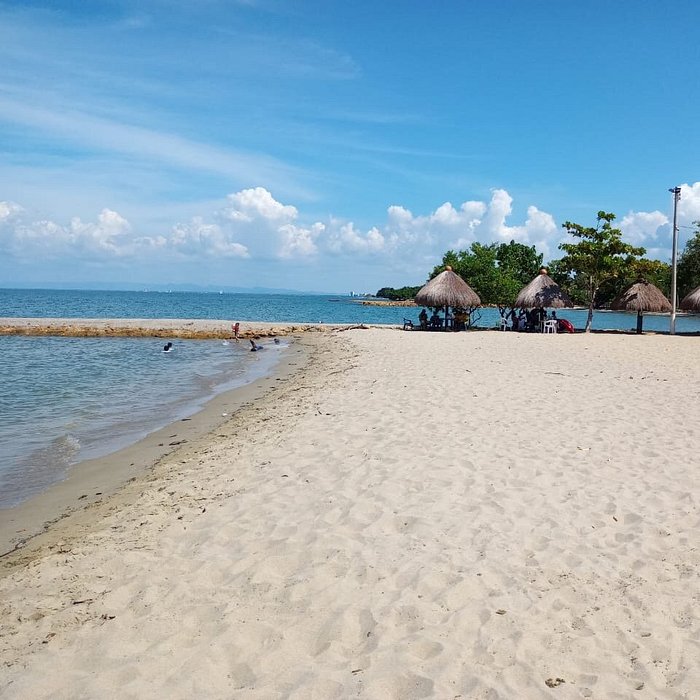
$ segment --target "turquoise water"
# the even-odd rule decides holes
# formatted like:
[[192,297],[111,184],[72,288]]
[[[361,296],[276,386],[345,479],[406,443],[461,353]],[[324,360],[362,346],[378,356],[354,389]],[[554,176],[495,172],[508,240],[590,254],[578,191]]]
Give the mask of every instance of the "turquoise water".
[[[220,341],[176,341],[175,352],[163,354],[161,339],[0,337],[0,464],[0,507],[12,507],[64,477],[71,464],[117,450],[174,421],[196,412],[212,395],[269,373],[286,346],[268,344],[269,353],[249,353],[245,344],[224,344]],[[244,330],[246,321],[401,325],[405,316],[417,321],[418,308],[364,306],[349,297],[310,295],[281,295],[33,290],[0,290],[0,317],[137,318],[149,319],[162,318],[215,319],[240,322]],[[595,312],[593,329],[633,329],[636,324],[636,314]],[[496,309],[486,308],[476,312],[476,326],[495,327],[500,317]],[[700,332],[700,316],[678,316],[677,332]],[[646,330],[668,331],[668,315],[646,315],[644,325]],[[566,310],[557,313],[580,329],[585,323],[586,311]]]
[[[405,316],[417,321],[418,308],[364,306],[350,297],[316,295],[264,294],[228,294],[185,292],[144,292],[45,290],[0,290],[0,317],[139,318],[149,319],[164,318],[218,319],[243,322],[256,321],[308,323],[385,324],[401,325]],[[636,314],[628,313],[595,311],[592,329],[634,329],[636,325]],[[681,316],[677,317],[676,332],[700,332],[700,315]],[[478,309],[476,326],[495,327],[499,319],[498,310],[493,308]],[[669,325],[668,315],[645,315],[644,330],[668,331]],[[571,321],[576,328],[584,328],[587,312],[583,310],[562,310],[558,315]]]

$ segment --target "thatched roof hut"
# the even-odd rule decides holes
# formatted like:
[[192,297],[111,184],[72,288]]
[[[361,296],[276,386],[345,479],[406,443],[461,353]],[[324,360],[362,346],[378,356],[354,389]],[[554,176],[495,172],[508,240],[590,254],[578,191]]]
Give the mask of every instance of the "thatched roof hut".
[[557,308],[572,307],[573,304],[567,293],[563,291],[559,285],[547,274],[547,269],[543,267],[535,278],[519,292],[513,307],[522,308]]
[[453,307],[466,309],[480,305],[481,301],[476,292],[459,276],[448,266],[446,270],[436,276],[420,289],[415,298],[416,304],[431,307]]
[[643,317],[643,312],[670,312],[672,308],[671,304],[660,289],[647,281],[641,280],[632,285],[618,296],[611,304],[611,308],[615,310],[632,311],[637,311],[637,333],[642,333]]
[[700,311],[700,285],[694,289],[681,300],[680,305],[680,309],[687,311],[693,311],[697,312]]

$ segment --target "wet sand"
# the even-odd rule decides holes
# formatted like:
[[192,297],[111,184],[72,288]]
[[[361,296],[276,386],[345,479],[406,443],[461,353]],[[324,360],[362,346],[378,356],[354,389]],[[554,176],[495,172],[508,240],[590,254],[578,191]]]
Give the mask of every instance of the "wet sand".
[[[201,410],[189,417],[155,431],[139,441],[120,450],[96,459],[86,460],[71,467],[64,479],[14,508],[0,509],[0,556],[26,546],[39,547],[44,540],[38,536],[50,530],[53,539],[59,523],[69,515],[79,513],[102,502],[129,481],[141,476],[165,456],[176,451],[182,445],[204,438],[241,409],[269,391],[277,391],[279,381],[284,381],[307,362],[310,337],[300,335],[296,326],[270,326],[266,324],[250,324],[248,331],[252,337],[296,336],[270,375],[214,397]],[[217,332],[220,323],[203,321],[154,321],[106,320],[100,323],[94,320],[36,319],[16,319],[12,328],[23,329],[30,335],[50,335],[62,330],[64,335],[83,337],[101,335],[132,335],[139,337],[167,329],[167,337],[216,337],[205,335]],[[197,334],[187,336],[182,333]]]

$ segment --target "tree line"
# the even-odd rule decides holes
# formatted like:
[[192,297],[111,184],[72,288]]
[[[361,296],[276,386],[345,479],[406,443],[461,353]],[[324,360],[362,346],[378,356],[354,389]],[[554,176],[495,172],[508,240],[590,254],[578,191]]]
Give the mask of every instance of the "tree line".
[[[645,258],[646,249],[624,242],[620,229],[614,227],[615,214],[599,211],[596,218],[596,225],[589,227],[567,221],[562,226],[575,241],[560,244],[559,248],[565,255],[547,262],[548,274],[569,294],[574,304],[589,307],[588,328],[594,308],[605,308],[630,285],[642,279],[655,285],[670,298],[671,278],[671,265],[666,262]],[[484,305],[511,306],[520,290],[536,276],[543,264],[543,255],[532,246],[511,241],[507,243],[482,244],[474,241],[467,250],[448,250],[429,276],[431,280],[448,265],[478,293]],[[679,256],[677,266],[677,297],[682,298],[700,283],[700,221],[696,221],[694,233]],[[377,296],[397,300],[412,299],[421,286],[407,286],[399,289],[385,287],[377,291]]]

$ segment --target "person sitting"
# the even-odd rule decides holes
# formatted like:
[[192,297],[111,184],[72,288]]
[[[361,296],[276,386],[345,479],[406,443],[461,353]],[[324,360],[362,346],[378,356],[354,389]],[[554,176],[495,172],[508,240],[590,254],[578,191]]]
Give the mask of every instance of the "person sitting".
[[423,308],[418,316],[421,330],[427,330],[428,326],[428,317],[427,312],[425,308]]
[[431,316],[429,322],[431,329],[437,329],[442,327],[442,323],[437,311],[436,309]]
[[265,349],[260,345],[256,345],[256,344],[253,339],[250,339],[251,346],[251,351],[255,352],[256,351]]

